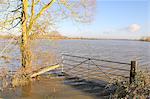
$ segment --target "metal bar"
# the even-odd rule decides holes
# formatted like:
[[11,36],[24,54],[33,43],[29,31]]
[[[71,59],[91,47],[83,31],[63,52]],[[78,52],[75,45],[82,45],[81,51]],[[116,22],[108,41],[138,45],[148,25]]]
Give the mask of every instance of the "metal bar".
[[82,58],[90,60],[93,60],[100,61],[113,63],[122,64],[131,65],[131,63],[119,62],[107,60],[99,59],[88,57],[79,56],[73,55],[63,54],[61,55],[72,57]]
[[106,72],[103,71],[103,70],[92,61],[90,61],[94,64],[95,64],[96,68],[97,66],[99,70],[100,69],[102,73],[106,74],[104,75],[111,79],[106,73]]
[[108,74],[116,76],[120,76],[126,78],[130,78],[130,77],[117,74],[109,73],[105,73]]
[[61,72],[64,72],[64,66],[63,65],[64,57],[62,55],[61,60],[62,58],[60,65],[61,63]]
[[[81,76],[86,75],[84,74],[88,72],[86,71],[79,70],[79,71],[69,72],[72,73],[76,73],[77,72],[77,75],[75,76]],[[108,72],[110,73],[105,72],[106,73],[104,74],[104,72],[105,71],[101,72],[102,73],[105,75],[105,74],[109,74],[109,75],[118,76],[126,78],[131,78],[129,76],[125,76],[117,74],[112,73]],[[97,73],[91,74],[93,78],[94,77],[104,77],[104,76],[96,75],[94,74],[96,74],[100,71],[96,70],[94,70],[98,72]],[[79,72],[80,72],[80,73],[79,74]],[[88,75],[87,74],[87,76],[88,76]]]
[[[71,70],[84,63],[89,60],[84,60],[84,61],[78,64],[71,68],[69,68],[69,70]],[[68,70],[68,69],[67,69],[67,70]]]
[[[129,77],[117,74],[109,73],[103,71],[102,73],[108,74],[116,76],[120,76],[125,78],[129,78]],[[83,75],[83,74],[85,71],[81,73],[76,74],[79,75]],[[80,71],[73,71],[75,72],[79,72],[83,70],[78,70]],[[96,71],[98,70],[93,70]],[[99,77],[98,75],[97,77]]]
[[[108,68],[116,70],[128,71],[129,73],[130,70],[118,68],[106,66],[100,65],[96,65],[99,66],[100,66],[104,68]],[[71,61],[78,62],[79,63],[81,61],[77,61],[68,59],[66,60]],[[72,66],[74,66],[74,65],[66,63],[62,63],[64,64]],[[95,64],[89,63],[90,65],[94,65]],[[85,62],[84,64],[89,64]]]
[[[69,65],[69,66],[76,66],[76,65],[71,65],[72,64],[64,63],[64,65]],[[68,67],[68,69],[72,68],[72,67]],[[83,67],[79,67],[79,68],[83,68]],[[67,67],[65,66],[65,67]],[[77,64],[78,65],[78,64]],[[65,68],[64,68],[65,69]]]
[[[105,75],[110,78],[108,75],[105,74],[107,74],[116,75],[114,76],[119,76],[127,78],[128,77],[126,77],[122,75],[115,74],[109,73],[107,73],[101,70]],[[96,65],[98,64],[95,64],[92,60],[91,63],[92,61],[95,65],[96,66],[100,69],[102,69]]]

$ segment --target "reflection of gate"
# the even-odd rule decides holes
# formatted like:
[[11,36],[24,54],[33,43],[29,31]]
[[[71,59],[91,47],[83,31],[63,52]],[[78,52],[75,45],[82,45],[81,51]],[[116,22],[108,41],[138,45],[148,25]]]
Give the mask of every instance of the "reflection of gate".
[[136,61],[131,61],[131,63],[119,62],[107,60],[98,59],[94,58],[79,56],[74,55],[62,54],[62,71],[65,73],[74,77],[79,77],[88,80],[94,80],[98,79],[108,81],[113,77],[116,76],[120,76],[126,78],[130,78],[130,83],[134,80],[135,74],[135,69],[137,64]]

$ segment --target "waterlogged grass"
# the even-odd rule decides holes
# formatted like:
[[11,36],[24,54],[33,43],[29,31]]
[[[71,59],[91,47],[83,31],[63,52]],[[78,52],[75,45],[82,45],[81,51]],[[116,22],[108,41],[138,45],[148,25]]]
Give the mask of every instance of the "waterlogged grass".
[[128,79],[120,78],[116,78],[110,81],[110,84],[107,86],[110,88],[112,88],[112,86],[115,86],[115,90],[112,97],[116,99],[149,99],[150,97],[150,75],[148,71],[147,72],[139,71],[138,71],[136,75],[135,80],[132,84],[130,84]]
[[25,71],[22,69],[21,69],[14,73],[16,74],[12,75],[7,68],[1,68],[0,71],[0,90],[3,91],[3,90],[16,87],[21,86],[27,85],[30,81],[30,79],[27,75]]
[[9,73],[7,68],[1,68],[0,71],[0,89],[1,91],[8,86],[8,80],[7,82],[9,75]]
[[[12,88],[14,87],[27,85],[31,80],[30,77],[26,76],[29,74],[33,71],[37,70],[42,67],[45,66],[49,66],[50,64],[54,64],[56,61],[56,57],[55,53],[51,52],[51,49],[44,51],[46,50],[41,49],[41,48],[38,44],[39,43],[33,44],[29,47],[31,47],[32,55],[32,65],[31,63],[32,67],[31,68],[27,70],[26,68],[26,70],[18,66],[14,71],[15,71],[17,72],[13,73],[13,76],[11,72],[13,67],[11,68],[8,67],[12,64],[9,62],[16,60],[14,61],[18,62],[16,58],[9,57],[12,56],[8,54],[8,50],[12,52],[10,53],[13,53],[10,48],[5,51],[6,55],[0,56],[0,58],[4,64],[2,64],[3,67],[7,67],[6,68],[2,68],[1,66],[0,75],[0,89],[2,90],[8,88]],[[15,65],[16,67],[16,64],[12,65],[14,66]],[[19,60],[21,58],[18,58],[18,59]],[[21,56],[16,56],[19,57],[20,57]],[[9,64],[6,64],[7,63]]]
[[30,73],[29,69],[28,71],[23,68],[20,68],[15,74],[12,79],[12,83],[11,81],[12,85],[12,87],[24,86],[28,84],[31,80],[31,79],[28,75],[29,71]]

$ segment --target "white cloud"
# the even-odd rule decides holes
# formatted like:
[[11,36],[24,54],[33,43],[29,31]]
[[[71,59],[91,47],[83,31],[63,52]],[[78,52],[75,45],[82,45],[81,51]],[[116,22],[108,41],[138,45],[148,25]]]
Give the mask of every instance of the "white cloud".
[[128,28],[129,31],[132,32],[138,32],[141,28],[142,27],[138,24],[131,24]]
[[120,29],[117,31],[124,32],[136,32],[140,31],[141,27],[139,24],[132,24],[128,26]]

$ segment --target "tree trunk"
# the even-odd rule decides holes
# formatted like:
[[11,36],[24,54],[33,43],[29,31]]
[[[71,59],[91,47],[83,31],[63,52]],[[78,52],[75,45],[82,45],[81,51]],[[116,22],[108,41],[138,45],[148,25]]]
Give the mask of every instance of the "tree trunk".
[[21,47],[22,59],[22,67],[27,68],[27,67],[31,67],[31,53],[29,45],[28,41],[29,43],[27,35],[23,34],[22,35]]
[[22,11],[22,30],[21,43],[21,47],[22,61],[22,67],[24,68],[31,67],[31,55],[29,43],[28,36],[27,26],[28,16],[28,9],[27,11],[28,7],[28,0],[23,0],[22,2],[23,6]]

